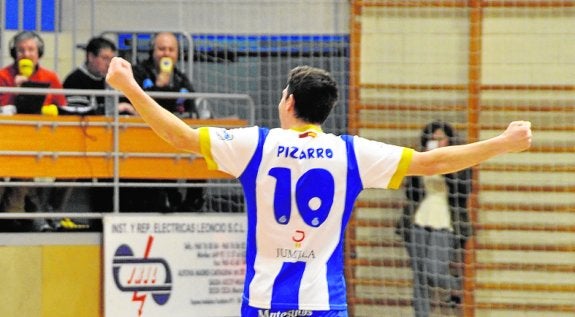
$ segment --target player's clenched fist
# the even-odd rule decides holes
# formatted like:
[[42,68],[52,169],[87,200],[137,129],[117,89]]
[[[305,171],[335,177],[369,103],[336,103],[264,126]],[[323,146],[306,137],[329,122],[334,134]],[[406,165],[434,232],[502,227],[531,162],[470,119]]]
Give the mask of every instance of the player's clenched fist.
[[502,136],[505,137],[508,148],[508,152],[518,152],[523,151],[527,149],[531,146],[532,138],[531,123],[528,121],[515,121],[510,123],[506,130],[503,132]]
[[137,84],[134,79],[131,66],[129,62],[119,57],[114,57],[111,61],[106,77],[106,81],[107,81],[109,85],[118,90],[122,91],[127,88],[131,85]]

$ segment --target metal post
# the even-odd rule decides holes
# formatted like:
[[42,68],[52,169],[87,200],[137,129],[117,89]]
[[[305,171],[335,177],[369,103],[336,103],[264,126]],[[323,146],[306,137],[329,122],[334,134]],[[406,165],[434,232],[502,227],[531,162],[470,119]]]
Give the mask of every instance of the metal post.
[[54,71],[58,73],[58,63],[59,57],[58,59],[59,45],[59,38],[60,26],[59,22],[61,18],[60,15],[60,9],[59,5],[60,3],[59,1],[55,1],[55,21],[58,21],[57,22],[54,27],[54,45],[53,49],[54,53]]
[[18,30],[23,30],[24,28],[24,23],[23,25],[24,17],[24,9],[23,0],[19,0],[18,3]]
[[95,0],[91,0],[90,3],[90,15],[91,13],[90,22],[90,36],[94,36],[95,32],[95,11],[96,9]]
[[77,8],[76,3],[77,5],[77,0],[73,0],[71,5],[72,17],[71,16],[72,22],[72,41],[73,45],[72,56],[73,66],[72,64],[72,69],[74,69],[77,60],[76,57],[76,51],[75,46],[77,42],[77,21],[76,17],[78,13],[76,12]]
[[6,15],[4,11],[2,10],[5,8],[5,4],[4,0],[0,0],[0,65],[4,65],[4,62],[3,53],[5,50],[3,45],[3,36],[5,32],[5,22],[1,22],[6,20]]
[[36,1],[36,14],[35,19],[36,17],[35,26],[36,31],[42,31],[42,1]]
[[120,94],[116,94],[114,97],[114,102],[115,106],[114,109],[113,132],[113,147],[114,163],[113,186],[113,213],[119,213],[120,205],[119,177],[120,168],[119,167],[119,112],[118,107]]

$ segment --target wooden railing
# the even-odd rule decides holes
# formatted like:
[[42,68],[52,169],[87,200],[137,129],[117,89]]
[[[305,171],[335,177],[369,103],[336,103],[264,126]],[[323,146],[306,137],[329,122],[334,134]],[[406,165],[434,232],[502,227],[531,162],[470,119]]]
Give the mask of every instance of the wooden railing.
[[[575,312],[572,299],[575,292],[575,281],[572,277],[575,266],[575,207],[573,182],[575,144],[571,135],[574,130],[572,93],[575,88],[570,82],[540,81],[501,84],[484,82],[484,56],[493,56],[493,46],[484,52],[482,45],[492,44],[483,32],[485,9],[495,8],[501,12],[527,12],[526,17],[535,12],[556,12],[572,14],[575,1],[443,1],[352,1],[351,8],[349,115],[349,132],[396,144],[413,146],[417,144],[423,118],[443,119],[453,124],[468,142],[484,139],[502,131],[508,121],[520,119],[532,121],[535,133],[534,144],[528,153],[507,156],[501,160],[490,161],[475,169],[473,183],[474,192],[469,207],[476,233],[467,243],[466,254],[463,304],[458,313],[467,317],[483,315],[504,316],[523,314],[536,314],[548,316],[564,316]],[[399,215],[403,196],[383,192],[360,198],[347,234],[349,297],[351,316],[390,315],[412,315],[410,268],[402,242],[393,236],[394,224],[393,218]],[[370,72],[369,63],[389,62],[363,41],[375,41],[374,15],[378,12],[393,12],[393,19],[404,15],[408,23],[413,9],[440,9],[468,19],[469,28],[464,35],[468,44],[467,64],[460,69],[467,72],[467,82],[422,84],[415,81],[385,82]],[[425,92],[442,97],[441,92],[449,92],[458,97],[452,100],[432,99],[418,103],[415,98]],[[508,93],[522,96],[516,100],[509,99]],[[402,100],[400,96],[408,96],[411,91],[416,97]],[[377,93],[390,98],[375,98]],[[378,233],[381,237],[372,237],[371,233]],[[405,30],[413,31],[408,24]],[[392,273],[380,274],[385,270]]]
[[[112,116],[74,116],[23,115],[0,115],[0,177],[4,178],[0,186],[53,187],[113,187],[113,212],[119,212],[120,187],[200,187],[196,182],[179,184],[184,180],[231,180],[223,182],[202,183],[201,187],[235,187],[229,175],[216,171],[208,170],[205,160],[199,155],[179,151],[160,139],[142,119],[136,116],[121,116],[116,113]],[[209,126],[231,128],[252,125],[254,121],[255,109],[253,101],[249,95],[241,94],[155,92],[148,92],[152,98],[192,98],[204,106],[209,106],[212,112],[215,108],[226,115],[213,119],[182,119],[192,127]],[[32,88],[0,87],[0,93],[39,94],[45,93],[112,97],[117,104],[121,93],[111,90],[50,89]],[[18,213],[0,213],[0,218],[23,218],[54,217],[51,212],[30,214],[22,212]],[[100,218],[102,213],[58,213],[59,217]]]
[[[561,198],[574,196],[575,188],[571,181],[575,166],[569,159],[575,152],[575,143],[570,136],[574,128],[565,124],[575,115],[571,107],[563,107],[549,103],[540,103],[533,107],[523,105],[516,108],[502,106],[484,106],[477,126],[481,140],[504,131],[505,125],[490,118],[498,118],[506,122],[513,119],[514,111],[520,111],[533,122],[536,136],[532,149],[525,153],[505,156],[502,161],[489,161],[476,168],[475,173],[483,176],[474,180],[474,202],[470,207],[476,234],[467,244],[464,268],[465,278],[463,316],[479,315],[486,311],[501,317],[508,312],[536,311],[547,317],[575,312],[575,305],[567,303],[566,298],[575,294],[575,280],[571,277],[575,267],[568,259],[575,259],[575,205],[572,199]],[[348,282],[351,288],[349,301],[356,316],[365,316],[367,312],[409,314],[410,308],[411,269],[402,240],[394,236],[395,224],[401,211],[403,198],[402,192],[391,197],[384,191],[376,195],[371,195],[358,201],[355,214],[349,224],[347,247]],[[389,121],[371,122],[370,117],[359,114],[357,118],[365,118],[355,123],[361,133],[369,131],[369,136],[379,136],[381,141],[409,146],[415,146],[422,123],[407,118],[403,121]],[[409,113],[417,118],[426,116],[416,114],[433,113],[434,117],[450,116],[452,112],[463,111],[456,106],[428,107],[396,104],[389,107],[383,104],[359,108],[370,113],[394,111]],[[466,123],[457,121],[454,125],[458,131],[465,131]],[[383,270],[393,271],[393,274],[373,275]],[[545,142],[545,134],[555,142]],[[436,312],[443,308],[433,305]],[[361,250],[372,250],[367,255]],[[394,134],[387,131],[401,131]]]
[[[210,179],[229,178],[227,174],[208,170],[203,157],[177,150],[156,135],[139,117],[119,117],[118,146],[116,151],[114,137],[114,118],[101,116],[91,116],[87,117],[73,116],[13,115],[15,116],[0,116],[0,130],[2,134],[0,141],[0,176],[17,178],[52,177],[60,179],[97,178],[114,178],[117,166],[118,178],[159,179]],[[187,123],[192,126],[204,126],[235,127],[245,126],[248,122],[238,119],[220,119],[200,120],[186,119]]]
[[[225,183],[211,184],[216,187],[226,187],[233,186],[230,175],[218,171],[208,170],[206,162],[202,156],[180,151],[168,144],[152,131],[150,127],[137,117],[122,117],[118,118],[101,116],[60,116],[54,117],[42,115],[15,115],[11,116],[0,116],[0,130],[2,134],[0,141],[0,177],[4,178],[0,186],[57,187],[113,187],[113,212],[120,212],[120,187],[177,186],[176,180],[231,180]],[[80,213],[61,211],[56,213],[51,212],[35,213],[0,213],[0,219],[5,218],[73,217],[78,218],[103,218],[102,212]],[[194,127],[207,126],[230,128],[246,126],[248,121],[236,118],[202,120],[186,119],[185,122]],[[178,187],[197,187],[196,184],[185,183]],[[139,183],[132,183],[136,178]],[[203,183],[204,188],[210,184]]]

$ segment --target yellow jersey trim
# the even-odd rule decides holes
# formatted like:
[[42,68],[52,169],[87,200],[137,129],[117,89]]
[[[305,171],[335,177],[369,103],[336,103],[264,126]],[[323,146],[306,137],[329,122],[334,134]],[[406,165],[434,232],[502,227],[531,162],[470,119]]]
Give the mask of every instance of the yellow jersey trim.
[[303,132],[311,130],[319,132],[323,132],[321,127],[317,125],[309,124],[310,125],[306,125],[297,127],[289,128],[292,130],[299,132]]
[[208,170],[217,170],[217,164],[214,160],[211,154],[211,145],[209,132],[209,128],[205,127],[201,127],[198,129],[199,131],[200,147],[200,151],[206,162]]
[[408,167],[411,163],[414,154],[414,150],[410,148],[404,148],[402,153],[401,158],[396,171],[392,177],[389,184],[388,189],[397,189],[400,187],[403,180],[406,175]]

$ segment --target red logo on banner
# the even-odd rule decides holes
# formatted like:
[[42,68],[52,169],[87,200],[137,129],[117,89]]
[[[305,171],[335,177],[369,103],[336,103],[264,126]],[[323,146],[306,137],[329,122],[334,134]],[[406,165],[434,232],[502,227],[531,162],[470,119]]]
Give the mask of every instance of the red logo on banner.
[[133,292],[132,301],[141,303],[138,309],[138,316],[142,316],[144,304],[148,295],[159,305],[163,305],[168,301],[172,287],[172,279],[170,267],[165,259],[161,258],[153,258],[149,257],[153,241],[153,236],[149,236],[143,257],[135,257],[131,247],[125,244],[119,246],[114,255],[112,266],[114,281],[119,290],[123,292]]

